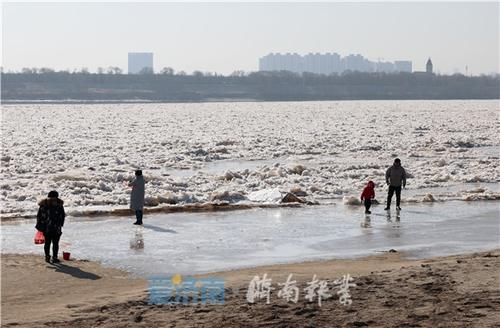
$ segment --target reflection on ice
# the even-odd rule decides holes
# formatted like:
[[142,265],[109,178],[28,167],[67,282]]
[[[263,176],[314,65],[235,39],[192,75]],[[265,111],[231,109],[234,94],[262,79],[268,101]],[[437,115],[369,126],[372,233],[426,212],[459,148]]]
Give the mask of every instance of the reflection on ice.
[[395,215],[393,215],[392,216],[391,211],[386,211],[387,222],[393,222],[393,219],[395,222],[399,222],[401,218],[401,212],[400,210],[396,210]]
[[[71,251],[73,258],[94,260],[141,275],[184,273],[189,274],[259,265],[307,260],[368,255],[393,248],[399,251],[407,251],[411,256],[423,257],[494,248],[498,247],[499,209],[497,202],[466,202],[454,201],[437,204],[408,204],[398,213],[394,209],[388,212],[383,211],[383,206],[372,206],[372,215],[365,215],[363,206],[353,207],[340,205],[297,208],[256,209],[230,212],[190,213],[176,213],[144,217],[146,224],[142,227],[132,226],[133,218],[106,218],[102,219],[69,218],[62,237],[61,251]],[[42,248],[33,244],[34,223],[31,219],[2,225],[2,252],[25,252],[42,254]]]
[[137,228],[134,238],[130,240],[130,248],[136,250],[143,250],[144,248],[144,239],[143,235],[142,228]]
[[365,218],[364,219],[361,223],[360,226],[363,228],[369,228],[373,227],[371,225],[371,219],[369,214],[365,214]]

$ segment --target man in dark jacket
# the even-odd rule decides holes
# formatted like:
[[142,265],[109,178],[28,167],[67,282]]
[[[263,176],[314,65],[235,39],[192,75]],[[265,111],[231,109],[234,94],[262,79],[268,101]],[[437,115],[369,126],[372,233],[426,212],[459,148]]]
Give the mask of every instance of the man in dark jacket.
[[50,191],[47,198],[39,202],[39,208],[37,216],[37,220],[36,229],[44,233],[45,242],[44,246],[45,256],[45,261],[50,263],[50,247],[52,242],[52,263],[57,263],[61,262],[58,258],[59,242],[61,236],[65,218],[65,213],[62,200],[58,198],[58,191]]
[[387,169],[386,174],[386,182],[389,187],[387,201],[387,207],[383,210],[389,210],[390,208],[392,197],[395,191],[396,195],[396,202],[397,210],[401,210],[400,204],[401,196],[401,187],[405,188],[406,184],[406,173],[404,169],[401,165],[401,160],[398,158],[396,158],[392,166]]

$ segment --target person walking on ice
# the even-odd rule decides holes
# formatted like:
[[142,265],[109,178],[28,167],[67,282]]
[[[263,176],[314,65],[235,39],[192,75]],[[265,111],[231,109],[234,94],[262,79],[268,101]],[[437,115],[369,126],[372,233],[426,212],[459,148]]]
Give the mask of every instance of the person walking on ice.
[[401,160],[398,158],[396,158],[392,166],[387,169],[386,174],[386,182],[389,187],[388,191],[387,204],[385,210],[390,210],[391,202],[394,193],[396,193],[396,205],[397,210],[401,210],[400,204],[401,198],[401,187],[405,188],[406,184],[406,174],[405,170],[401,165]]
[[129,184],[132,188],[130,202],[130,208],[135,211],[136,219],[135,225],[143,225],[143,214],[145,191],[145,182],[142,174],[142,170],[135,170],[135,179],[131,182]]
[[372,203],[372,199],[376,198],[375,197],[375,190],[374,192],[375,185],[373,181],[368,181],[367,185],[365,187],[362,192],[361,197],[361,201],[364,202],[365,210],[365,214],[371,214],[370,208]]

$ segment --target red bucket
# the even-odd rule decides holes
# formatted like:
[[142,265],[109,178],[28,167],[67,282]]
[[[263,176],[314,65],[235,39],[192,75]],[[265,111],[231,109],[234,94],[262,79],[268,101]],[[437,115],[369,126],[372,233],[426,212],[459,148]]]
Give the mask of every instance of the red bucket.
[[71,260],[70,259],[70,252],[63,252],[63,259],[67,261]]

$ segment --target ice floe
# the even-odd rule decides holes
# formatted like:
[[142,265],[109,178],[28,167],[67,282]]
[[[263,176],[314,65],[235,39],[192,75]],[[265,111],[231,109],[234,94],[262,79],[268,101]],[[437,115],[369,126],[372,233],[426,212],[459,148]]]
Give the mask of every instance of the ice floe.
[[[401,158],[408,175],[407,190],[403,192],[403,202],[418,202],[455,200],[500,200],[498,163],[500,155],[498,100],[479,101],[382,101],[176,104],[4,105],[2,109],[2,151],[0,155],[0,198],[2,216],[24,216],[36,213],[36,203],[52,189],[58,190],[70,213],[84,213],[98,207],[101,212],[127,208],[130,190],[127,184],[136,168],[142,168],[146,179],[147,207],[177,206],[215,202],[244,203],[280,203],[288,193],[306,202],[330,203],[332,199],[351,204],[350,195],[358,195],[368,180],[376,182],[377,199],[383,200],[386,194],[385,171],[395,157]],[[482,191],[467,192],[475,188]]]

